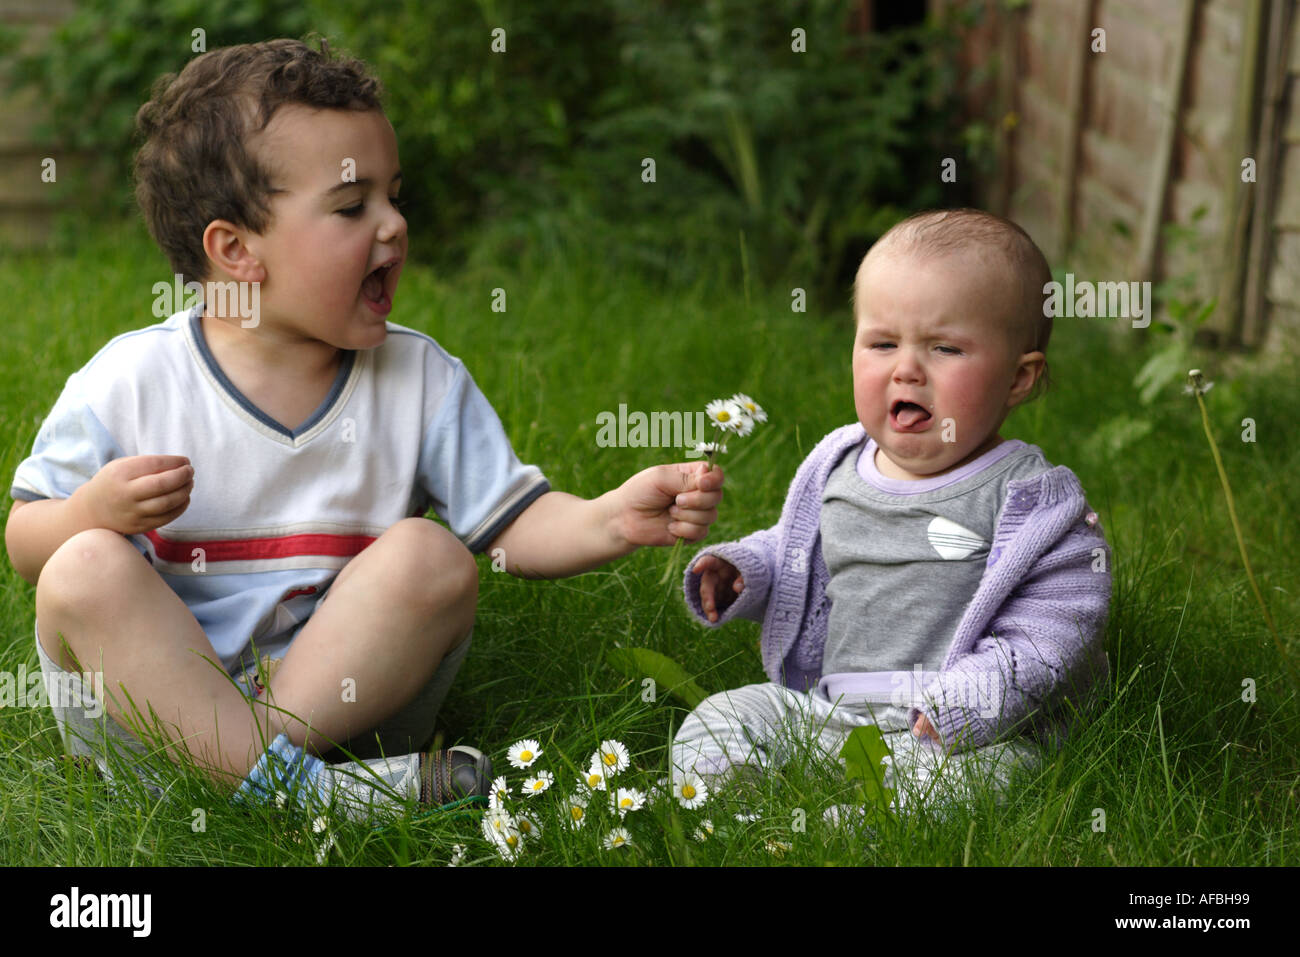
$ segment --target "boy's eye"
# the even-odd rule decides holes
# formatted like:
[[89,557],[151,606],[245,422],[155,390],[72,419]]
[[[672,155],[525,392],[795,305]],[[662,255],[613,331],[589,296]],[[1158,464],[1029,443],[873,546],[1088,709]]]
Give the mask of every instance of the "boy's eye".
[[869,348],[876,349],[887,348],[891,348],[895,345],[891,342],[875,342],[870,344]]
[[948,355],[961,355],[961,350],[955,347],[945,346],[938,346],[937,349],[942,353]]
[[406,201],[395,196],[390,197],[390,202],[393,207],[400,210],[407,205]]
[[364,207],[363,204],[358,203],[357,205],[341,209],[337,211],[340,214],[349,217],[356,217],[360,215]]

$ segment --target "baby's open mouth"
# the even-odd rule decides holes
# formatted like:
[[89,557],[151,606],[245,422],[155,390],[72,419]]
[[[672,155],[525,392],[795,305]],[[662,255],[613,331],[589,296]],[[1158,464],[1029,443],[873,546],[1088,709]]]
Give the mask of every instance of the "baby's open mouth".
[[379,267],[368,274],[363,281],[361,289],[364,296],[371,301],[378,303],[386,300],[386,277],[393,267],[393,263]]
[[909,401],[898,400],[891,407],[891,416],[900,428],[910,429],[925,422],[931,418],[931,413],[921,405]]

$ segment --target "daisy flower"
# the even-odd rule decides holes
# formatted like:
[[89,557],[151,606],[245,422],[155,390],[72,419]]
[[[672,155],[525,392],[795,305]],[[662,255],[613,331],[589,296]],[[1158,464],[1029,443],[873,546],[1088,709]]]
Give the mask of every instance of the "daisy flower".
[[461,844],[453,844],[452,849],[452,855],[447,866],[452,867],[460,866],[463,862],[467,851],[466,846]]
[[737,404],[754,422],[761,423],[765,423],[768,418],[766,412],[751,398],[747,395],[738,393],[731,398],[731,401]]
[[693,833],[693,839],[699,842],[703,842],[714,833],[714,825],[710,819],[703,819]]
[[646,797],[642,791],[634,788],[619,788],[616,793],[611,799],[611,804],[618,812],[621,817],[630,811],[635,811],[640,809],[644,806]]
[[629,765],[629,758],[627,750],[623,744],[616,740],[611,739],[602,741],[597,751],[592,757],[591,764],[593,768],[601,768],[607,776],[611,776],[626,769]]
[[523,838],[512,817],[502,809],[491,809],[483,816],[482,829],[485,837],[505,860],[513,860],[521,853]]
[[726,445],[720,442],[699,442],[694,445],[694,450],[697,454],[706,455],[725,454],[727,450]]
[[620,827],[612,830],[604,839],[604,846],[608,851],[630,845],[632,842],[630,833],[624,828]]
[[554,777],[552,773],[545,770],[541,770],[536,777],[530,778],[525,781],[522,787],[522,792],[529,797],[533,797],[542,793],[548,789],[554,783]]
[[602,790],[607,790],[607,774],[602,768],[594,764],[579,778],[581,787],[589,791]]
[[581,794],[573,794],[568,797],[567,802],[569,815],[568,822],[570,829],[575,830],[580,829],[585,824],[586,810],[588,802],[586,797]]
[[328,826],[328,821],[326,817],[322,816],[318,816],[312,823],[312,828],[313,832],[319,834],[325,831]]
[[507,753],[507,759],[512,766],[519,769],[526,769],[532,765],[543,752],[538,741],[531,739],[524,739],[511,746]]
[[335,845],[335,836],[331,833],[326,835],[326,839],[317,849],[315,857],[317,865],[323,864],[330,851]]
[[680,804],[687,809],[694,809],[704,804],[708,796],[708,789],[702,779],[694,772],[687,772],[675,785],[674,794]]
[[287,795],[285,791],[281,790],[276,790],[274,801],[277,809],[283,809],[287,801]]
[[746,414],[742,414],[736,419],[734,424],[731,429],[738,437],[745,437],[752,433],[755,424],[753,418]]
[[782,857],[792,849],[792,845],[788,843],[771,839],[765,839],[765,847],[768,852],[774,856]]
[[541,827],[534,819],[524,814],[516,815],[515,821],[515,825],[523,838],[528,839],[540,838],[541,834]]
[[496,809],[504,808],[507,801],[510,795],[509,785],[505,776],[500,776],[495,779],[492,784],[489,796],[489,808]]
[[705,410],[706,414],[715,426],[726,431],[735,431],[739,420],[744,417],[744,412],[740,405],[729,399],[717,399],[709,403]]

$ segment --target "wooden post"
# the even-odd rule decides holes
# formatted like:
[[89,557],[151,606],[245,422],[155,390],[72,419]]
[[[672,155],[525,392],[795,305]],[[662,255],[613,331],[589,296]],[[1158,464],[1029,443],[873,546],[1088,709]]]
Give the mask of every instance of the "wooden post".
[[1085,102],[1086,68],[1090,53],[1091,26],[1095,21],[1095,0],[1086,0],[1072,35],[1072,47],[1069,64],[1070,84],[1067,107],[1067,127],[1061,160],[1061,186],[1057,214],[1057,228],[1058,258],[1063,260],[1067,256],[1074,232],[1074,214],[1078,160]]
[[1293,0],[1272,0],[1270,7],[1265,85],[1256,159],[1257,183],[1249,187],[1258,191],[1252,225],[1242,323],[1243,340],[1248,345],[1259,346],[1266,336],[1268,320],[1266,295],[1271,266],[1274,206],[1276,201],[1283,151],[1279,148],[1282,122],[1281,102],[1285,94],[1289,69]]
[[1012,185],[1014,178],[1014,152],[1015,140],[1014,123],[1009,123],[1009,118],[1016,114],[1020,72],[1019,51],[1023,17],[1021,9],[1009,9],[997,6],[997,39],[999,62],[997,85],[998,114],[995,135],[998,169],[991,198],[991,211],[1005,217],[1009,216]]
[[1246,0],[1243,16],[1242,48],[1236,102],[1227,152],[1228,175],[1224,185],[1224,224],[1217,299],[1221,319],[1215,325],[1225,332],[1229,344],[1239,346],[1241,341],[1243,311],[1241,298],[1245,273],[1249,229],[1257,185],[1242,182],[1240,162],[1254,150],[1256,127],[1255,111],[1260,70],[1259,55],[1261,28],[1265,21],[1262,11],[1262,0]]
[[1156,150],[1147,191],[1148,205],[1140,228],[1137,260],[1139,279],[1152,280],[1154,271],[1169,182],[1174,147],[1180,119],[1196,10],[1196,0],[1184,0],[1177,42],[1176,55],[1169,86],[1170,102]]

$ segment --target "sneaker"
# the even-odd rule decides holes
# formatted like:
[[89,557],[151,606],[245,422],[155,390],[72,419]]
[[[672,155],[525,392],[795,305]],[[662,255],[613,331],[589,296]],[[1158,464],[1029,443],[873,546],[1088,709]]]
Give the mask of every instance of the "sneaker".
[[443,750],[434,750],[421,755],[420,803],[429,807],[443,809],[471,804],[487,804],[493,778],[491,760],[477,749],[462,745]]

